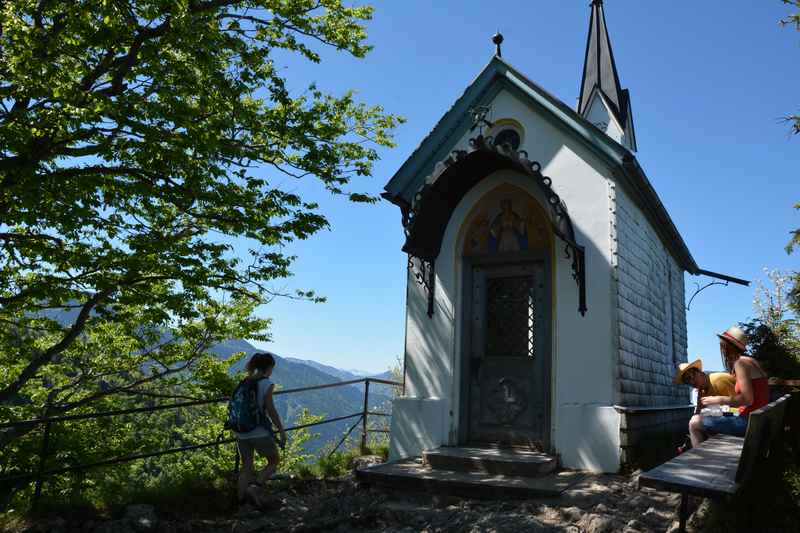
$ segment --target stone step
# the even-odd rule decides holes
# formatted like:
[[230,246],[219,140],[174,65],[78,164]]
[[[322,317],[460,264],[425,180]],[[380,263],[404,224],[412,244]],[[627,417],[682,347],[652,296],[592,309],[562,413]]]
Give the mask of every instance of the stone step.
[[441,447],[423,452],[423,463],[434,469],[449,470],[468,472],[476,471],[490,474],[499,474],[511,476],[519,476],[534,477],[546,475],[556,471],[557,463],[555,457],[539,452],[516,448],[496,448],[473,446],[460,446],[458,447]]
[[473,471],[469,472],[435,469],[423,463],[421,458],[412,458],[368,467],[356,471],[356,478],[360,482],[386,489],[428,493],[436,495],[444,494],[468,498],[497,499],[527,499],[539,497],[557,497],[564,491],[584,478],[585,474],[573,471],[565,471],[537,477],[512,476]]

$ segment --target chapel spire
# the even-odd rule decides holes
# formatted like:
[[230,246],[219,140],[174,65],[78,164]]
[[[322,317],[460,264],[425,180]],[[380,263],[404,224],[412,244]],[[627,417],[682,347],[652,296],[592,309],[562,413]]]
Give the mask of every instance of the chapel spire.
[[612,50],[603,7],[603,0],[592,0],[589,32],[587,43],[581,89],[578,105],[578,112],[587,119],[591,113],[595,99],[601,98],[622,129],[622,143],[635,151],[635,140],[633,134],[633,123],[630,114],[630,104],[628,89],[622,90]]

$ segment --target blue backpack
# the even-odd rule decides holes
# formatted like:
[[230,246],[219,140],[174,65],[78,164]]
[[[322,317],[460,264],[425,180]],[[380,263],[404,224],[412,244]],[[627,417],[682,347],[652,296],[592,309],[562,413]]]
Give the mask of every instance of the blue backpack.
[[228,404],[228,417],[224,428],[239,433],[247,433],[259,427],[263,427],[270,428],[271,423],[264,413],[263,405],[260,405],[258,399],[258,384],[264,377],[255,379],[247,378],[241,381],[232,394]]

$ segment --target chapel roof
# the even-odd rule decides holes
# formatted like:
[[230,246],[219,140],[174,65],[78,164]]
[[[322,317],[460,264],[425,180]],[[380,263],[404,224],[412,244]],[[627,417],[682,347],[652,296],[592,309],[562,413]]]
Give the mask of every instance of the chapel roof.
[[413,195],[423,184],[426,177],[433,172],[434,166],[448,156],[453,140],[462,137],[472,126],[470,109],[486,104],[502,89],[509,89],[523,96],[532,105],[543,110],[562,124],[582,143],[609,165],[616,177],[628,184],[634,200],[650,220],[653,227],[660,235],[683,269],[696,275],[700,270],[666,209],[633,153],[585,119],[581,114],[531,80],[496,54],[437,123],[385,186],[384,198],[400,205],[410,205]]

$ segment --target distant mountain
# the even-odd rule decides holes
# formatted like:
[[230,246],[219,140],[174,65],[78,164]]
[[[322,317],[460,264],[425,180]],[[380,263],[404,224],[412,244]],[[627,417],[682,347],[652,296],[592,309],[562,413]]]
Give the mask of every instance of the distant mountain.
[[222,359],[226,359],[238,352],[244,352],[245,356],[240,362],[235,365],[235,372],[243,369],[248,357],[259,350],[247,341],[240,339],[229,339],[212,347],[210,351]]
[[286,357],[285,359],[291,362],[310,366],[327,374],[338,378],[343,381],[347,381],[355,379],[360,379],[368,374],[367,373],[359,374],[355,371],[345,370],[320,363],[315,361],[290,357]]
[[[285,358],[289,361],[305,365],[311,366],[329,375],[337,377],[343,381],[347,381],[361,379],[368,377],[387,380],[393,380],[392,372],[388,370],[384,372],[376,374],[358,370],[347,370],[341,369],[320,363],[315,361],[295,358]],[[390,399],[393,395],[393,386],[376,383],[371,383],[370,388],[370,397],[380,397],[384,396]],[[363,383],[351,385],[357,388],[362,395],[365,387]]]
[[347,381],[357,379],[362,379],[367,377],[391,380],[392,375],[390,370],[379,373],[370,372],[356,369],[342,369],[307,359],[302,359],[291,357],[284,357],[289,361],[314,367],[323,372],[333,376],[338,377],[343,381]]

